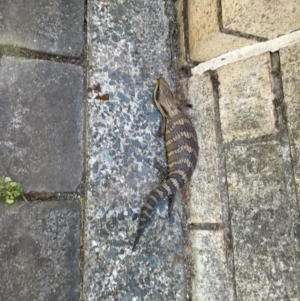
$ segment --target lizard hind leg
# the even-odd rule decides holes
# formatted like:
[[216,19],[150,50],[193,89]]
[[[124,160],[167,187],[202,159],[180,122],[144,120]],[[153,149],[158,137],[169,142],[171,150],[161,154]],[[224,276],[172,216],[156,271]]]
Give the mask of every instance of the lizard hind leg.
[[162,179],[162,180],[166,180],[168,176],[167,168],[165,168],[162,164],[161,165],[155,157],[154,159],[154,167],[161,173]]
[[165,118],[162,118],[160,122],[159,128],[155,136],[158,137],[158,138],[163,136],[165,132],[166,124],[166,122]]
[[175,200],[175,194],[173,194],[169,196],[168,199],[168,215],[169,219],[171,217],[174,206]]

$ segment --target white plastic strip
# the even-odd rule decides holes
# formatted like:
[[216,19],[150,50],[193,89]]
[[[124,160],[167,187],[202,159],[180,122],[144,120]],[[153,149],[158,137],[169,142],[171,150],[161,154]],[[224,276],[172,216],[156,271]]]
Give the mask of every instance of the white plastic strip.
[[209,70],[214,70],[222,66],[242,60],[255,56],[259,55],[266,52],[274,52],[280,49],[300,42],[300,30],[298,30],[293,32],[265,42],[261,42],[243,47],[239,49],[234,50],[217,57],[205,62],[201,63],[195,67],[191,70],[193,75],[200,75]]

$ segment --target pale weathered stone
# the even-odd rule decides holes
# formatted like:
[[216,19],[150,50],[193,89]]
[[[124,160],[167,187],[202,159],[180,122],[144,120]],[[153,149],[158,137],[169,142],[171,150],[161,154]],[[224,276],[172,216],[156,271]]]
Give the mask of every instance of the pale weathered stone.
[[178,33],[177,38],[178,36],[178,64],[181,66],[185,64],[186,62],[186,54],[185,35],[184,28],[183,9],[183,0],[177,0],[175,3],[176,13],[177,29]]
[[247,60],[221,67],[218,71],[220,86],[220,115],[224,142],[230,142],[234,140],[242,140],[248,138],[253,138],[274,133],[275,129],[275,123],[272,100],[275,98],[271,90],[269,67],[269,54],[264,54],[259,56],[247,59]]
[[285,182],[280,146],[277,141],[265,143],[257,143],[250,145],[244,145],[236,146],[227,150],[226,160],[230,209],[232,220],[233,243],[235,259],[236,286],[237,300],[241,301],[284,300],[298,300],[297,293],[297,284],[299,279],[296,264],[299,260],[295,251],[295,245],[296,241],[292,229],[292,212],[294,204],[288,197]]
[[226,263],[226,255],[223,231],[204,231],[194,230],[190,232],[190,236],[195,267],[195,273],[192,282],[192,294],[193,292],[192,301],[205,301],[209,300],[220,301],[225,301],[229,300],[228,281],[228,277]]
[[290,32],[294,30],[299,29],[300,25],[299,19],[300,9],[300,5],[299,0],[278,0],[274,1],[264,0],[222,0],[222,12],[223,28],[238,31],[245,34],[248,34],[270,39]]
[[253,44],[254,40],[247,39],[224,33],[222,33],[218,23],[217,10],[217,1],[205,0],[188,0],[188,21],[189,41],[190,59],[197,61],[205,61],[229,51],[246,45]]
[[247,59],[254,56],[260,55],[267,52],[274,52],[286,47],[296,44],[300,43],[300,30],[293,32],[267,41],[245,46],[241,48],[237,49],[221,55],[206,62],[200,63],[195,67],[191,69],[193,75],[200,75],[209,70],[215,70],[223,66],[239,61]]
[[298,193],[297,194],[299,197],[300,193],[300,125],[300,88],[299,84],[300,78],[299,70],[300,66],[300,43],[295,45],[287,48],[285,48],[280,51],[280,55],[282,67],[282,73],[284,96],[284,100],[287,105],[287,110],[288,124],[290,144],[291,144],[292,160],[295,176],[295,180]]
[[191,77],[189,81],[189,101],[193,106],[193,110],[190,110],[189,114],[196,129],[199,143],[199,156],[198,163],[192,178],[190,187],[191,195],[189,202],[189,222],[194,223],[221,223],[221,207],[219,189],[217,154],[216,136],[215,129],[215,121],[214,102],[212,90],[212,84],[208,74]]

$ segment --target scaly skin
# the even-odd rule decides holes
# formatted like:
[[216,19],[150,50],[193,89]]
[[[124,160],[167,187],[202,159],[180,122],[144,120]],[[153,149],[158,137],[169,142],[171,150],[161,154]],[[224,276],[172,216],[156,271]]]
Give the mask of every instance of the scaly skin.
[[157,81],[157,82],[154,92],[154,99],[156,104],[162,115],[164,127],[168,169],[168,177],[162,181],[162,183],[151,192],[148,197],[142,208],[137,232],[133,247],[133,251],[135,250],[141,236],[158,202],[167,197],[169,198],[169,213],[170,215],[173,205],[174,197],[177,190],[181,189],[190,179],[192,175],[196,165],[198,157],[198,144],[196,132],[189,118],[180,110],[176,106],[174,98],[169,86],[161,76]]

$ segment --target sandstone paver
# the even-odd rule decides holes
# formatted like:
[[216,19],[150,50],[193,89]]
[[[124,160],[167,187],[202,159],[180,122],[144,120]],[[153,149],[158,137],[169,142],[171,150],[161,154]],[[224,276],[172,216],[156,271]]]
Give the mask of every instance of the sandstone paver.
[[275,121],[273,103],[274,95],[271,88],[270,69],[270,58],[268,53],[262,55],[253,57],[243,61],[224,66],[217,70],[220,83],[220,100],[219,102],[222,131],[224,142],[228,142],[259,137],[265,135],[271,135],[275,133]]
[[194,223],[222,223],[222,212],[219,189],[219,175],[217,155],[217,149],[213,90],[212,83],[208,73],[201,76],[194,76],[189,79],[189,98],[193,108],[190,112],[192,120],[197,132],[199,143],[199,157],[197,166],[191,180],[190,190],[191,196],[189,202],[189,222]]
[[269,39],[274,38],[280,35],[286,34],[298,29],[300,24],[298,16],[300,12],[300,6],[298,0],[277,0],[276,2],[272,2],[265,0],[222,0],[222,19],[224,28],[243,33]]
[[235,264],[237,300],[282,300],[286,299],[297,300],[297,287],[299,280],[297,265],[299,258],[295,250],[297,239],[293,234],[292,215],[295,206],[288,196],[285,185],[283,164],[278,141],[237,146],[228,149],[226,157],[230,210],[232,218],[233,243]]

